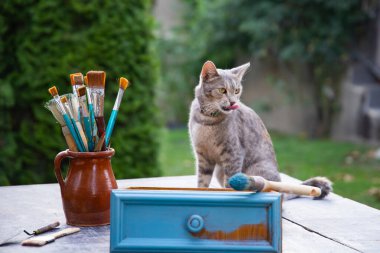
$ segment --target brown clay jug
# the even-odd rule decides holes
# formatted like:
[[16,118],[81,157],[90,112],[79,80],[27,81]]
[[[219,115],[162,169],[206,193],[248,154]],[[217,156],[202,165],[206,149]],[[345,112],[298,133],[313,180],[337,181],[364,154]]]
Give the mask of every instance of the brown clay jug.
[[[112,189],[117,189],[117,184],[111,166],[111,158],[115,152],[113,148],[108,150],[99,152],[75,152],[68,150],[58,153],[54,161],[55,169],[55,174],[61,189],[62,201],[67,224],[78,226],[93,226],[106,225],[110,223],[110,194]],[[66,178],[63,179],[61,171],[61,163],[64,158],[69,158],[69,167]]]

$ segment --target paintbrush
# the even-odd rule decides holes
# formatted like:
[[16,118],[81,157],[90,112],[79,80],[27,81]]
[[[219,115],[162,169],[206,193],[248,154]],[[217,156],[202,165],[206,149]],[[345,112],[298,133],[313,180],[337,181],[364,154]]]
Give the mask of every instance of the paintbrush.
[[90,88],[89,90],[87,76],[84,76],[84,82],[86,86],[87,97],[89,113],[90,115],[90,119],[92,134],[92,142],[95,143],[98,141],[97,132],[97,127],[96,125],[94,113],[92,99],[90,93]]
[[90,124],[89,112],[87,107],[86,94],[86,88],[87,87],[83,86],[78,89],[79,102],[80,106],[80,112],[82,116],[83,123],[88,143],[88,149],[91,153],[93,151],[94,147],[93,141],[92,139],[91,122]]
[[[0,243],[0,247],[3,246],[14,244],[17,244],[23,241],[21,238],[25,238],[27,234],[27,238],[28,238],[39,235],[52,230],[59,226],[61,224],[58,222],[59,221],[55,222],[46,226],[39,228],[35,230],[31,233],[25,230],[19,232],[15,235],[1,242]],[[24,234],[24,235],[21,234],[25,233]]]
[[128,82],[129,83],[127,79],[123,77],[121,77],[119,81],[119,88],[116,100],[109,120],[107,124],[105,139],[105,143],[106,147],[108,147],[110,139],[114,126],[118,112],[122,98],[124,94],[124,92],[128,86]]
[[99,139],[95,147],[94,151],[97,152],[101,151],[102,146],[103,146],[105,138],[105,133],[103,133],[101,137]]
[[[67,94],[63,96],[61,96],[61,101],[67,113],[70,117],[73,124],[74,129],[76,132],[83,151],[80,152],[86,152],[88,149],[87,141],[82,127],[80,123],[75,119],[77,119],[77,115],[74,109],[73,110],[73,106],[72,102],[75,101],[79,101],[71,94]],[[70,102],[68,100],[69,98]]]
[[76,152],[78,152],[78,150],[75,144],[75,142],[71,134],[70,133],[69,129],[66,124],[61,113],[59,111],[57,107],[57,105],[54,99],[52,99],[45,104],[45,108],[47,108],[52,113],[54,117],[60,125],[62,129],[62,132],[64,136],[69,149],[70,150]]
[[260,176],[248,176],[243,173],[237,173],[229,179],[229,184],[233,189],[241,191],[241,190],[245,190],[259,192],[264,192],[275,191],[283,193],[288,193],[298,195],[303,195],[317,197],[321,195],[321,189],[317,187],[302,185],[293,184],[281,182],[276,182],[267,180]]
[[[104,93],[106,74],[104,71],[89,71],[86,75],[90,94],[93,105],[94,114],[97,127],[97,134],[99,138],[105,133],[104,109]],[[106,148],[104,142],[101,149],[103,152]]]
[[[70,74],[70,79],[73,91],[73,98],[77,100],[78,100],[79,94],[78,95],[78,90],[84,83],[83,74],[81,73],[73,73],[75,74]],[[73,107],[73,110],[76,111],[75,116],[76,116],[75,119],[78,119],[79,122],[81,122],[81,116],[79,112],[79,103],[78,101],[75,103],[76,107]]]
[[61,237],[75,233],[79,232],[80,230],[80,228],[67,228],[58,232],[50,234],[46,236],[40,236],[33,238],[25,240],[22,243],[23,246],[42,246],[48,243],[52,242]]
[[66,112],[66,110],[62,103],[61,102],[59,94],[58,96],[58,91],[56,87],[54,86],[48,89],[49,92],[53,97],[57,105],[57,108],[62,115],[67,127],[68,127],[69,131],[73,138],[75,142],[76,146],[78,150],[83,152],[81,144],[75,130],[73,125],[69,117]]
[[[78,88],[84,84],[83,75],[82,73],[72,73],[74,74],[70,74],[70,81],[72,86],[73,94],[77,94],[77,92]],[[75,78],[76,77],[78,78]]]

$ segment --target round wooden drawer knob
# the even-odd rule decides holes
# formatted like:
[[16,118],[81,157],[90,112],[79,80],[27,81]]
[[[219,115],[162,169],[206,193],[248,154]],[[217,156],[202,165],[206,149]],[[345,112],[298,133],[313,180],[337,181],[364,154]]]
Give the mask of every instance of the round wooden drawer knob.
[[187,226],[189,231],[195,233],[196,233],[202,230],[204,226],[204,221],[202,217],[198,215],[193,215],[188,219]]

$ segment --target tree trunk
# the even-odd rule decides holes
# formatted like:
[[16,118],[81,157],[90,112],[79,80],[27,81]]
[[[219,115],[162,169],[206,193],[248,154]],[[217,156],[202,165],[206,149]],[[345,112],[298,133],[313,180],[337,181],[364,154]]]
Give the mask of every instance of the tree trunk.
[[314,103],[316,112],[316,116],[314,122],[314,124],[310,132],[310,137],[314,138],[325,137],[329,136],[331,129],[332,122],[334,111],[334,100],[325,96],[323,91],[324,85],[322,78],[319,78],[316,73],[316,68],[314,63],[308,63],[308,69],[310,81],[313,88],[314,98]]

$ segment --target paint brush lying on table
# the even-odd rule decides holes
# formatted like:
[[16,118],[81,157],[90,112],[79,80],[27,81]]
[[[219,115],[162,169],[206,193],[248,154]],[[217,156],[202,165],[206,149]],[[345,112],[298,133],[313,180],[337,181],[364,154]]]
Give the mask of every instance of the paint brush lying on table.
[[25,240],[22,243],[23,246],[42,246],[48,243],[52,242],[61,237],[75,233],[76,233],[80,231],[80,228],[67,228],[58,232],[44,236],[41,236]]
[[25,230],[21,231],[9,238],[1,242],[0,243],[0,247],[8,245],[21,243],[24,240],[22,239],[28,238],[28,239],[34,236],[36,236],[52,230],[59,226],[61,224],[58,222],[59,221],[55,222],[46,226],[39,228],[35,230],[31,233]]
[[242,173],[237,173],[229,179],[229,185],[234,189],[240,191],[245,191],[265,192],[276,191],[282,193],[286,193],[298,195],[301,195],[317,197],[321,195],[321,189],[317,187],[310,186],[298,184],[295,184],[280,182],[269,181],[260,176],[248,176]]

